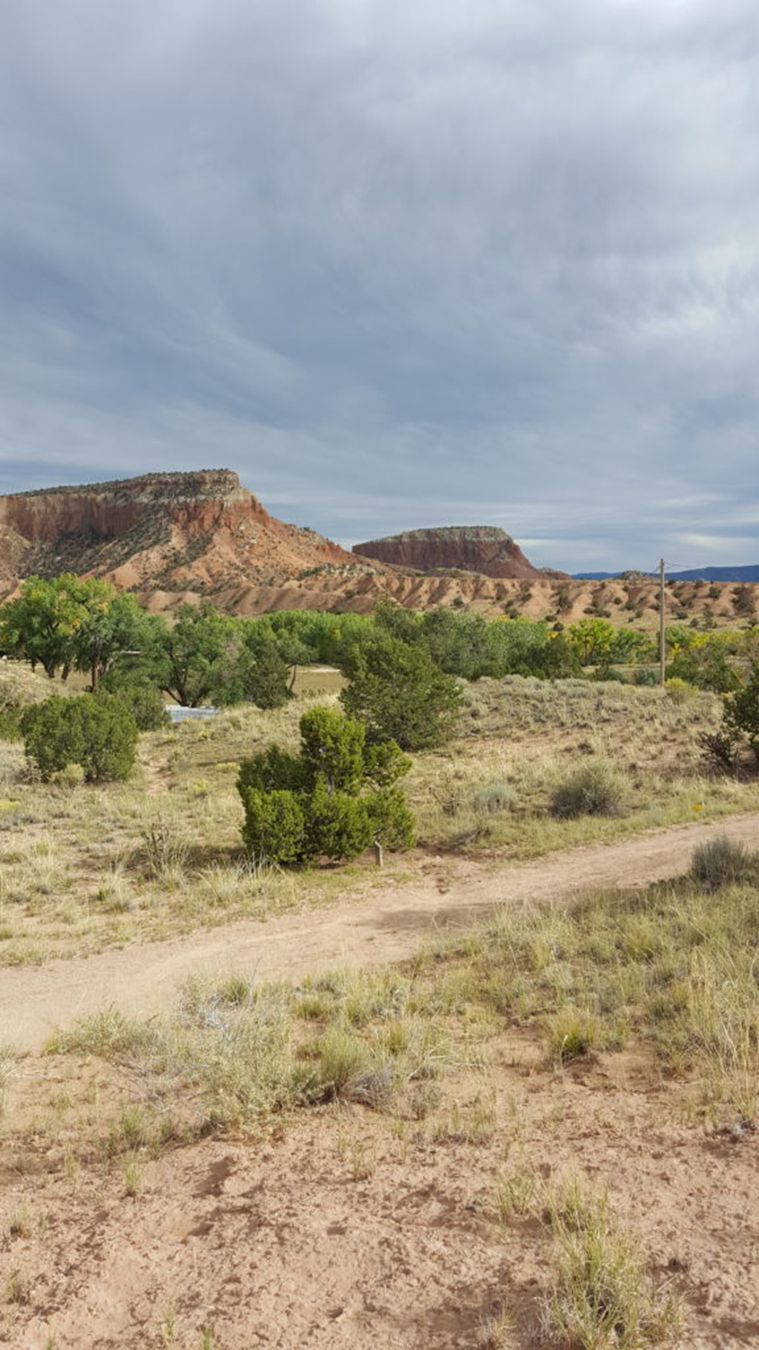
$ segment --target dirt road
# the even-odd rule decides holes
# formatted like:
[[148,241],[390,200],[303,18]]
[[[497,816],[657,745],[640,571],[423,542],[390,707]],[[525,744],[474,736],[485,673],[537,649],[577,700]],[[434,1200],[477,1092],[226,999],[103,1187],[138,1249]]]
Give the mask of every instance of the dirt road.
[[730,816],[716,823],[682,825],[638,835],[621,843],[581,848],[553,854],[530,863],[509,863],[495,870],[469,861],[440,859],[412,885],[373,890],[369,896],[333,907],[290,914],[264,922],[244,921],[181,938],[107,951],[93,957],[54,961],[38,968],[0,969],[0,1041],[24,1050],[37,1051],[55,1025],[69,1025],[81,1016],[111,1003],[129,1014],[151,1013],[172,1002],[177,986],[191,974],[253,974],[258,980],[301,976],[337,967],[379,964],[411,955],[429,929],[474,921],[495,905],[562,901],[581,892],[619,885],[642,885],[686,872],[694,845],[721,834],[759,848],[759,814]]

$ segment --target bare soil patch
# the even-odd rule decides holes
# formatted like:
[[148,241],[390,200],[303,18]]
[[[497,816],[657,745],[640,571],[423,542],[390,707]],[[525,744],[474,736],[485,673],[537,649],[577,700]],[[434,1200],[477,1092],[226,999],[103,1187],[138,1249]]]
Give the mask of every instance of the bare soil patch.
[[[153,1350],[174,1344],[184,1350],[278,1347],[282,1350],[465,1350],[495,1345],[514,1350],[548,1344],[540,1333],[539,1307],[551,1280],[551,1240],[538,1216],[541,1190],[575,1174],[585,1187],[609,1187],[614,1214],[644,1245],[653,1275],[670,1280],[685,1302],[686,1326],[678,1345],[707,1350],[756,1345],[759,1334],[759,1176],[756,1135],[737,1142],[694,1125],[683,1115],[682,1089],[658,1080],[650,1064],[635,1055],[599,1056],[578,1071],[551,1075],[541,1066],[529,1038],[508,1036],[496,1043],[491,1071],[459,1078],[441,1110],[424,1121],[380,1116],[356,1106],[333,1107],[250,1140],[205,1141],[130,1165],[97,1164],[86,1174],[46,1171],[45,1145],[29,1130],[23,1158],[6,1171],[0,1207],[0,1279],[4,1293],[0,1341],[19,1350]],[[499,1224],[493,1222],[494,1187],[513,1178],[534,1185],[536,1201]],[[488,1338],[487,1326],[507,1307],[509,1327],[497,1341]],[[470,1139],[460,1125],[476,1113],[482,1125]]]

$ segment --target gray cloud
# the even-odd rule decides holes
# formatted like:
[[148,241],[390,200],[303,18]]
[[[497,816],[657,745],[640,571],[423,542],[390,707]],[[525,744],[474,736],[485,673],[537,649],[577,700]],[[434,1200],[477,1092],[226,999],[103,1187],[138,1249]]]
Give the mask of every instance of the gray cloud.
[[0,227],[3,489],[113,477],[154,469],[228,465],[277,513],[347,542],[419,525],[492,521],[528,541],[534,561],[564,567],[650,565],[662,551],[677,564],[758,561],[757,388],[759,289],[759,16],[753,3],[633,0],[473,0],[466,6],[444,0],[293,0],[286,6],[242,0],[140,0],[109,6],[83,0],[52,7],[37,0],[7,0],[0,39],[0,162],[6,206]]

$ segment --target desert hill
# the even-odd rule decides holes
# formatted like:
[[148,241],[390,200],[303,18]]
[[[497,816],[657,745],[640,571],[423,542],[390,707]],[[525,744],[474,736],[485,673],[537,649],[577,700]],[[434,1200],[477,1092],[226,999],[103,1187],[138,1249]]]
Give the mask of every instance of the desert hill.
[[236,474],[223,469],[181,473],[157,473],[126,480],[74,487],[54,488],[0,497],[0,575],[7,585],[32,572],[50,576],[65,571],[101,576],[121,588],[139,590],[186,590],[211,593],[236,582],[277,585],[308,569],[324,565],[351,566],[355,561],[345,550],[312,532],[273,519],[253,494],[242,487]]
[[[481,526],[412,531],[387,539],[357,545],[352,554],[317,533],[276,520],[229,469],[155,474],[106,483],[44,489],[0,497],[0,599],[12,596],[26,575],[52,576],[65,571],[101,577],[134,594],[152,611],[170,611],[206,596],[225,613],[254,615],[285,608],[369,612],[384,598],[416,610],[448,605],[492,616],[522,614],[530,618],[573,622],[591,614],[652,629],[658,621],[658,582],[637,573],[601,581],[581,580],[533,567],[514,540],[501,529]],[[754,612],[756,588],[693,582],[667,586],[666,605],[667,622],[750,623]]]
[[530,563],[512,537],[500,528],[484,526],[419,529],[355,545],[352,550],[354,554],[386,563],[427,573],[440,569],[460,569],[500,579],[543,579],[564,576],[562,573],[541,571]]

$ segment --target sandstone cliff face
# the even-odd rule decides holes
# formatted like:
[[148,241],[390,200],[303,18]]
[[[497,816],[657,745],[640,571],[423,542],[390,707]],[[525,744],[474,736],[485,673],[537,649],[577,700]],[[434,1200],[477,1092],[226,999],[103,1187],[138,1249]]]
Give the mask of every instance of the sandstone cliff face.
[[104,577],[120,587],[178,589],[210,594],[234,580],[276,585],[314,567],[356,564],[350,554],[313,532],[285,524],[271,517],[254,495],[242,487],[236,474],[224,469],[189,473],[166,473],[79,487],[47,489],[0,498],[0,575],[6,586],[32,573],[52,576],[65,570]]
[[438,569],[471,571],[495,578],[538,579],[562,574],[543,572],[533,567],[510,535],[497,527],[474,526],[415,530],[354,546],[353,552],[360,556],[428,573]]

